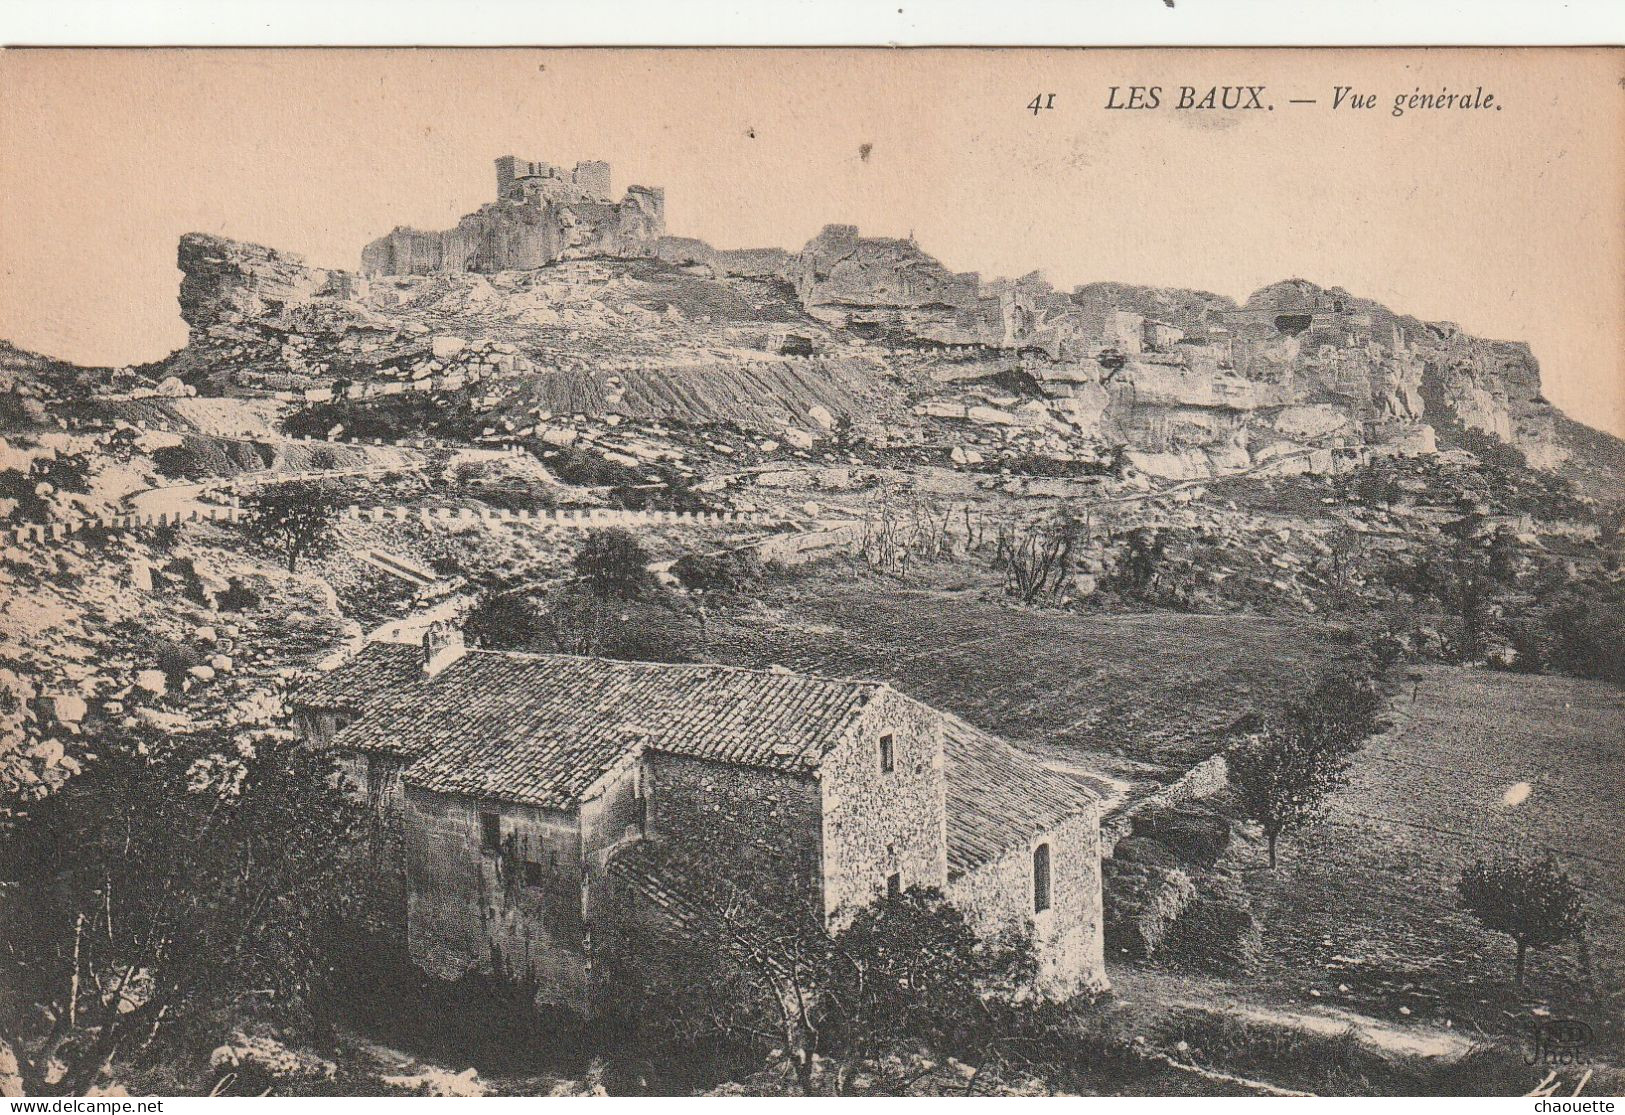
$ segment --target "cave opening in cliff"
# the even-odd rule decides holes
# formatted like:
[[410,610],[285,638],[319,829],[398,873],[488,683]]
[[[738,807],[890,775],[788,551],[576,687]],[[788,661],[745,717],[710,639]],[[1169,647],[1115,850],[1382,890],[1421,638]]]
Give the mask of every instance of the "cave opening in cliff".
[[1274,323],[1279,332],[1287,336],[1296,336],[1302,333],[1310,326],[1312,319],[1311,314],[1283,314],[1276,317]]

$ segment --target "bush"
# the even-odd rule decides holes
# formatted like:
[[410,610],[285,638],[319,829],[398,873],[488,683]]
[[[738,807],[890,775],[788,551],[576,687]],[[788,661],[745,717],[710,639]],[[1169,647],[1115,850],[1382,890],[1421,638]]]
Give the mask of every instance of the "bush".
[[37,493],[37,482],[18,469],[0,469],[0,499],[14,500],[17,506],[16,515],[25,520],[38,522],[47,519],[49,505],[46,500]]
[[1178,868],[1182,861],[1167,845],[1150,836],[1129,836],[1119,840],[1112,851],[1111,858],[1116,861],[1165,868]]
[[1173,921],[1157,952],[1159,962],[1181,969],[1227,975],[1249,971],[1263,955],[1262,929],[1252,912],[1250,900],[1245,890],[1228,879],[1209,878],[1199,885],[1197,894]]
[[1575,592],[1566,593],[1546,614],[1545,625],[1548,638],[1547,658],[1551,668],[1577,676],[1625,683],[1625,610],[1625,592],[1616,586],[1611,591],[1587,597]]
[[747,549],[714,553],[693,553],[684,555],[673,564],[671,572],[686,589],[706,592],[743,592],[760,584],[766,572],[764,564],[755,551]]
[[531,595],[522,590],[486,592],[469,613],[464,624],[465,635],[477,645],[500,650],[524,649],[552,651],[550,629],[544,609]]
[[243,579],[234,577],[229,579],[227,589],[219,594],[216,599],[216,607],[223,612],[246,612],[257,608],[260,602],[260,597]]
[[1132,817],[1132,827],[1135,837],[1149,837],[1168,848],[1186,863],[1211,867],[1228,846],[1231,836],[1230,821],[1204,809],[1189,807],[1159,808],[1153,807],[1141,811]]

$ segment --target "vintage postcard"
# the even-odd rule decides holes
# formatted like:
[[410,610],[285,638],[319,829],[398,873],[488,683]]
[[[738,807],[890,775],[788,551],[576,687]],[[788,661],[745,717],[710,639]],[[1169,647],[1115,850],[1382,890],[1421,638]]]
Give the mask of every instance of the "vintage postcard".
[[1617,1096],[1625,1077],[1625,137],[1625,49],[584,49],[18,49],[0,58],[0,1095],[18,1106],[34,1097],[635,1096]]

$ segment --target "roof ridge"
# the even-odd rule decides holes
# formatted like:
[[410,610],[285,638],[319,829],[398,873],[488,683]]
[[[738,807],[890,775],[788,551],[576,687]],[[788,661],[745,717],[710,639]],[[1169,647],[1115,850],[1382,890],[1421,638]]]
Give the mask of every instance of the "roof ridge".
[[665,662],[611,658],[606,656],[574,655],[557,652],[532,652],[468,646],[466,653],[525,660],[555,660],[595,662],[657,670],[685,669],[723,671],[763,676],[787,676],[839,684],[869,686],[880,688],[893,688],[888,680],[844,677],[792,669],[780,666],[757,667],[715,662]]

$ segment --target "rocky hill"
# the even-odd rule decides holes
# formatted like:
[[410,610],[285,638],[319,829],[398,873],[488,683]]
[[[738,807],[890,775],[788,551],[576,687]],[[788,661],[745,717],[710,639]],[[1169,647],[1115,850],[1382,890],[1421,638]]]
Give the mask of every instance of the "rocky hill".
[[1304,456],[1315,471],[1365,457],[1513,447],[1531,467],[1569,472],[1602,497],[1620,494],[1617,441],[1569,423],[1542,397],[1538,363],[1526,344],[1472,337],[1450,322],[1427,322],[1346,292],[1294,278],[1262,288],[1241,303],[1215,293],[1098,282],[1058,292],[1037,272],[1010,281],[951,271],[911,239],[863,237],[853,225],[830,225],[800,249],[724,249],[664,234],[663,194],[636,186],[611,202],[607,164],[579,163],[573,172],[507,157],[497,161],[497,198],[444,234],[399,230],[365,248],[361,272],[319,269],[271,248],[192,233],[180,241],[181,311],[191,333],[186,347],[144,373],[153,383],[174,376],[202,394],[277,396],[292,402],[446,387],[473,391],[466,404],[494,431],[533,431],[555,415],[735,424],[807,437],[842,415],[886,443],[957,447],[976,458],[1020,456],[1089,460],[1120,449],[1145,473],[1177,480],[1240,472],[1276,456]]

